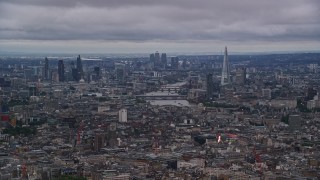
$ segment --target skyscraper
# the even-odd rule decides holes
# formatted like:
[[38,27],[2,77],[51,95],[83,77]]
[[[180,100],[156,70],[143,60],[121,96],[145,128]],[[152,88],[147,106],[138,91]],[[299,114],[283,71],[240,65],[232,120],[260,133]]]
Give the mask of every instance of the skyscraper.
[[43,79],[47,80],[48,78],[49,80],[49,64],[48,59],[46,56],[45,61],[44,68]]
[[64,73],[65,73],[63,60],[59,60],[58,63],[58,72],[59,82],[63,82],[65,80]]
[[243,68],[238,68],[236,71],[235,79],[235,83],[239,85],[244,85],[246,82],[246,69],[242,67]]
[[150,54],[150,61],[153,62],[155,61],[155,55],[154,54]]
[[94,78],[95,81],[100,79],[100,75],[101,71],[100,73],[100,67],[96,66],[95,68],[94,66],[94,72],[95,80]]
[[207,83],[206,81],[207,87],[207,99],[210,100],[213,96],[214,87],[213,80],[213,76],[210,72],[210,74],[208,74],[206,79]]
[[179,66],[179,58],[177,57],[171,57],[171,69],[178,70]]
[[157,69],[160,69],[161,67],[161,63],[160,54],[157,50],[156,53],[154,55],[155,59],[154,63],[154,67]]
[[123,84],[125,79],[125,64],[117,63],[116,62],[115,67],[116,78],[120,84]]
[[223,64],[222,73],[221,80],[221,84],[222,86],[230,83],[230,71],[228,57],[227,47],[225,47],[224,57]]
[[155,61],[156,63],[160,63],[160,55],[158,51],[156,51],[155,56]]
[[76,65],[78,75],[77,80],[78,82],[83,76],[83,68],[81,59],[80,55],[78,55],[77,60],[77,65],[76,63],[77,67]]
[[71,67],[72,80],[75,81],[79,81],[78,76],[78,72],[77,68],[74,63],[73,60],[70,65]]
[[161,61],[162,67],[166,68],[167,62],[167,57],[166,53],[162,53],[161,56]]

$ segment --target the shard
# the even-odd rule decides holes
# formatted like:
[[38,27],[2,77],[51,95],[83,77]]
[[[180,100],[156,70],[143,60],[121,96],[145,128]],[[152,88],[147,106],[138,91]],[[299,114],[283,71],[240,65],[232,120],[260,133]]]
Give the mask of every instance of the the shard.
[[227,47],[225,47],[224,57],[223,64],[222,73],[221,80],[221,84],[222,86],[230,83],[230,71],[228,57]]

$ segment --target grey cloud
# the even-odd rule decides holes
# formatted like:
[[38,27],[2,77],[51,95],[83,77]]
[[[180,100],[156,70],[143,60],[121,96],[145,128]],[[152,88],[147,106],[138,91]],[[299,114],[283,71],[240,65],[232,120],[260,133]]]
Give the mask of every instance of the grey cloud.
[[121,41],[186,40],[210,40],[233,41],[260,40],[274,41],[307,40],[320,40],[320,2],[316,0],[270,0],[266,1],[248,0],[230,0],[226,1],[218,0],[163,0],[159,1],[145,0],[78,0],[26,0],[22,1],[14,0],[1,0],[0,5],[0,39],[53,40],[106,40]]

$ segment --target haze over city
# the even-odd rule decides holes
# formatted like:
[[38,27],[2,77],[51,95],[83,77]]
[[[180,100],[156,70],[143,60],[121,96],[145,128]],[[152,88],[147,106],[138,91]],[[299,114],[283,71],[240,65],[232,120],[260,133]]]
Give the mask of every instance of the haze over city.
[[174,180],[231,180],[235,179],[266,180],[315,180],[320,178],[320,0],[113,0],[0,0],[0,180]]
[[209,0],[196,1],[192,0],[164,0],[160,1],[138,0],[127,0],[123,1],[111,0],[106,1],[102,0],[83,1],[70,0],[66,1],[62,0],[28,0],[24,1],[10,0],[1,0],[0,5],[0,52],[56,53],[146,53],[157,50],[170,53],[177,52],[191,53],[212,52],[221,52],[225,44],[232,48],[231,52],[264,52],[287,51],[318,51],[320,47],[320,2],[316,0],[270,0],[266,1],[246,0],[213,1]]

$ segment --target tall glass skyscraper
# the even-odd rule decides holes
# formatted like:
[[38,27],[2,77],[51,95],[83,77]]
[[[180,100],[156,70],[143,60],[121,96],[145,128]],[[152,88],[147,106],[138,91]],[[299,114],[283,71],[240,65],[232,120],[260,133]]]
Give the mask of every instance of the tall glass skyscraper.
[[222,86],[230,83],[230,69],[229,65],[228,56],[227,47],[225,47],[224,57],[223,64],[222,73],[221,80],[221,84]]

